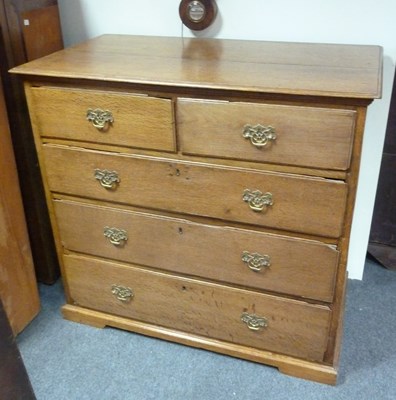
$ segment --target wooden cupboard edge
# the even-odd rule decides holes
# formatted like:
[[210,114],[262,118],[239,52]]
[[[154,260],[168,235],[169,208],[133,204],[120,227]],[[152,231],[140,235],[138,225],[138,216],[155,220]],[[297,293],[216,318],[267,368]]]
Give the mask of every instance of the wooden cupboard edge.
[[85,324],[98,328],[103,328],[107,326],[122,329],[152,337],[175,342],[180,344],[211,351],[275,367],[284,374],[317,382],[332,385],[336,385],[337,375],[337,370],[333,366],[307,361],[284,355],[257,349],[191,334],[134,320],[84,308],[66,303],[62,308],[62,313],[64,318],[71,321]]
[[[24,85],[24,91],[28,109],[37,156],[41,178],[42,178],[43,187],[51,226],[54,240],[57,258],[59,265],[61,276],[65,276],[65,272],[63,264],[63,249],[54,209],[52,198],[52,194],[49,188],[47,180],[47,174],[43,157],[42,146],[39,125],[34,109],[34,101],[31,92],[31,83],[25,80]],[[64,290],[67,301],[70,301],[68,285],[67,281],[63,279]]]
[[339,265],[336,280],[333,305],[332,306],[333,316],[329,333],[329,339],[327,352],[325,354],[325,361],[333,365],[337,365],[340,355],[340,351],[343,331],[343,320],[347,280],[347,266],[350,238],[354,212],[360,165],[367,108],[362,108],[357,108],[357,115],[352,157],[350,170],[346,180],[349,190],[348,189],[347,203],[344,218],[344,231],[340,239],[338,249],[340,250]]

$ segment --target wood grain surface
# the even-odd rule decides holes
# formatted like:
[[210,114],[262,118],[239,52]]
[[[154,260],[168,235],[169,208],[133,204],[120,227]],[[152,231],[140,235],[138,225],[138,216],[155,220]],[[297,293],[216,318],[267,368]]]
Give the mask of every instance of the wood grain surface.
[[[46,144],[43,148],[45,159],[45,167],[50,190],[57,192],[150,208],[203,216],[300,232],[333,237],[339,237],[342,232],[342,225],[346,202],[347,186],[342,182],[285,174],[269,173],[238,168],[222,167],[207,164],[183,163],[176,160],[113,154]],[[273,205],[260,212],[253,211],[243,199],[243,194],[246,189],[273,193]],[[98,169],[118,172],[120,183],[116,190],[105,190],[94,177],[94,170]]]
[[[69,282],[71,296],[75,304],[85,307],[154,324],[200,335],[278,352],[321,362],[326,346],[326,339],[331,313],[329,308],[247,291],[168,275],[124,266],[100,260],[65,255],[66,277]],[[250,330],[241,320],[241,316],[245,311],[268,319],[268,328],[257,331]],[[132,300],[128,303],[117,300],[112,293],[112,284],[131,288],[134,294]]]
[[104,35],[95,39],[13,69],[13,73],[46,77],[62,77],[114,82],[135,83],[165,86],[235,90],[249,92],[264,92],[269,93],[371,99],[379,97],[381,92],[382,62],[382,48],[377,46],[343,45],[230,40],[189,38],[132,36],[124,35]]
[[3,172],[2,183],[0,190],[0,297],[14,333],[19,333],[35,317],[39,310],[39,298],[30,245],[17,172],[2,89],[2,83],[0,78],[0,167]]
[[[130,211],[57,199],[54,203],[57,222],[62,243],[66,251],[73,251],[185,274],[241,286],[289,294],[302,297],[325,301],[332,301],[335,274],[337,266],[339,252],[333,247],[320,242],[264,233],[245,229],[196,223],[183,219]],[[252,270],[241,260],[243,251],[270,256],[271,266],[258,272]],[[105,226],[126,230],[128,239],[123,246],[114,246],[104,235]]]
[[[36,87],[31,89],[34,114],[32,117],[38,130],[43,137],[63,138],[91,142],[168,151],[174,151],[175,147],[173,115],[173,110],[171,100],[108,91],[72,89],[49,87]],[[111,112],[114,120],[103,129],[96,129],[91,122],[87,120],[87,113],[89,109],[98,109]]]
[[[355,112],[351,110],[332,109],[235,102],[207,101],[200,99],[177,99],[177,125],[181,151],[187,154],[195,154],[207,156],[238,159],[310,167],[345,170],[349,167],[355,120]],[[249,140],[243,137],[244,128],[247,124],[253,127],[259,125],[273,127],[277,138],[269,142],[265,147],[257,148]]]

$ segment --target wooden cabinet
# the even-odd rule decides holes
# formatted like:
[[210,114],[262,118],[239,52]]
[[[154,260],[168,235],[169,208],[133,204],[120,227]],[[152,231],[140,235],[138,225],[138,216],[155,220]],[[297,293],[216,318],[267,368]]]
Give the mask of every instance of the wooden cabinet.
[[3,94],[2,82],[0,78],[0,167],[2,172],[2,184],[0,188],[0,297],[14,335],[23,330],[30,321],[35,317],[39,310],[39,298],[30,246],[20,190],[7,116]]
[[285,373],[327,383],[335,383],[341,338],[347,255],[366,109],[370,102],[381,95],[382,53],[380,47],[141,37],[105,35],[68,50],[17,68],[12,72],[23,75],[32,124],[66,288],[67,304],[62,308],[65,318],[98,326],[114,326],[275,366]]
[[56,0],[0,0],[0,72],[4,87],[4,91],[16,161],[21,187],[22,198],[25,212],[37,279],[42,282],[53,283],[59,276],[59,270],[43,188],[32,136],[30,122],[22,85],[20,81],[8,73],[9,69],[15,66],[63,48],[57,2]]
[[378,184],[370,235],[370,240],[368,248],[368,252],[378,260],[385,267],[391,269],[396,270],[396,173],[395,175],[396,167],[396,80],[394,79],[386,133]]
[[0,357],[2,361],[0,364],[0,398],[7,399],[17,399],[36,400],[28,375],[21,356],[15,341],[14,336],[0,298]]

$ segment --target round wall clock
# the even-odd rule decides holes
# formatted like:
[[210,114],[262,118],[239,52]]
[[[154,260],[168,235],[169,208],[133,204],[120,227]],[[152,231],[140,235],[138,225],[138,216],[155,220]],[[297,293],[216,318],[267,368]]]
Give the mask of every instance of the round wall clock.
[[180,17],[184,25],[193,30],[201,30],[205,29],[210,26],[213,22],[216,16],[217,8],[216,4],[214,0],[182,0],[179,7],[179,11]]

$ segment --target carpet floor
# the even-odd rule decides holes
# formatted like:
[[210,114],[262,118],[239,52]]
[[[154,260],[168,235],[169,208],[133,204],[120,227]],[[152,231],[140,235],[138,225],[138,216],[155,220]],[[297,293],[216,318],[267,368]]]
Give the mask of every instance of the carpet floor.
[[338,385],[334,387],[282,375],[277,369],[246,361],[110,328],[99,329],[63,320],[59,310],[64,301],[61,281],[51,286],[40,285],[42,309],[39,315],[16,339],[38,400],[109,400],[113,399],[138,400],[233,400],[299,400],[396,400],[396,272],[384,269],[374,261],[367,259],[363,281],[349,280],[348,284],[343,344],[340,363]]

